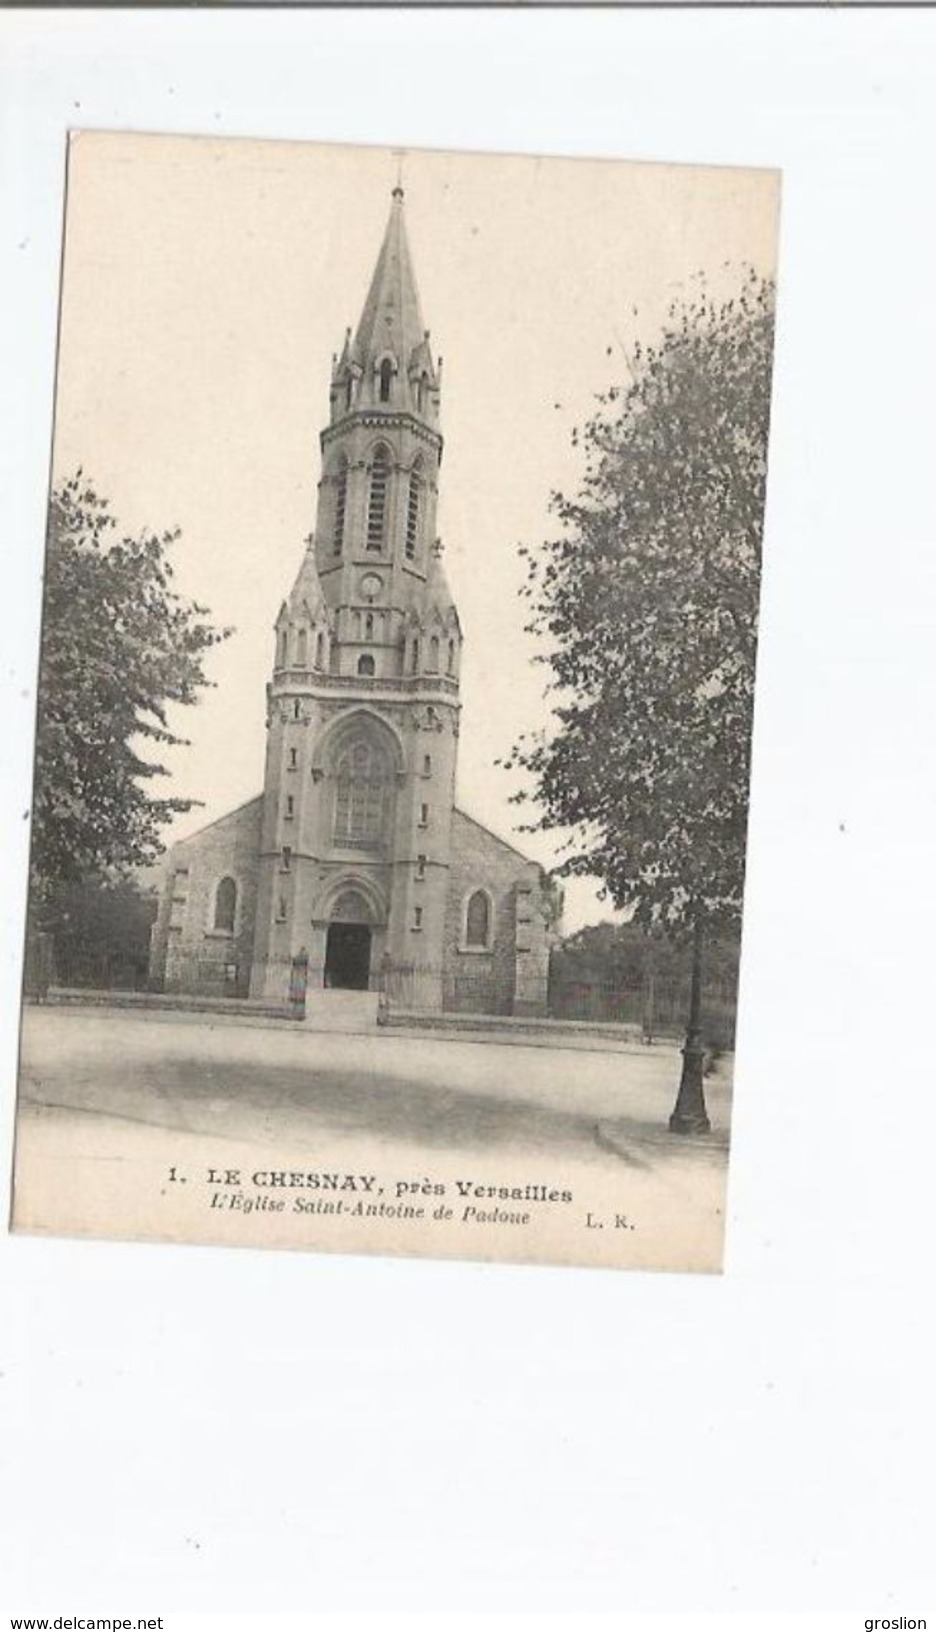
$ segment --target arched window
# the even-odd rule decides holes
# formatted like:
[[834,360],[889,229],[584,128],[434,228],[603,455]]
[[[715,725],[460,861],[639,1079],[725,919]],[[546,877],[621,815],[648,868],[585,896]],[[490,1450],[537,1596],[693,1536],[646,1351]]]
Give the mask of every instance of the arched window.
[[279,632],[278,641],[278,649],[277,666],[282,668],[286,666],[287,660],[287,649],[288,633],[285,628]]
[[349,376],[346,383],[346,399],[345,403],[346,411],[351,409],[353,398],[353,389],[354,385],[353,376]]
[[468,898],[465,920],[465,946],[477,949],[487,949],[490,943],[490,898],[485,890],[479,888]]
[[333,555],[337,557],[342,554],[347,502],[348,465],[346,459],[342,457],[339,466],[336,484],[336,491],[333,538],[332,545]]
[[234,933],[237,899],[237,886],[235,880],[229,876],[221,879],[215,893],[213,929],[225,933]]
[[365,654],[359,657],[357,665],[357,672],[359,676],[368,677],[373,677],[375,674],[375,660],[373,655]]
[[375,453],[371,474],[367,522],[366,549],[379,551],[383,548],[385,536],[390,468],[389,454],[384,446],[380,446]]
[[347,747],[340,756],[335,766],[336,794],[334,840],[337,845],[370,848],[379,847],[382,842],[389,804],[390,768],[383,751],[371,741],[360,739]]
[[418,638],[414,638],[412,648],[412,673],[418,672],[419,666],[419,642]]
[[420,470],[417,466],[410,474],[408,491],[405,544],[406,557],[411,560],[415,559],[419,542],[422,481]]
[[428,656],[427,671],[431,673],[437,673],[439,668],[439,662],[440,644],[437,636],[431,636],[429,643],[429,649]]
[[322,669],[324,665],[324,636],[322,632],[318,632],[316,640],[316,648],[315,665],[317,669]]
[[424,372],[418,380],[417,389],[417,409],[419,413],[425,412],[427,393],[427,377]]
[[308,655],[308,638],[306,629],[301,627],[297,634],[296,647],[296,662],[298,667],[302,668],[306,667]]
[[365,638],[371,641],[374,637],[374,617],[372,613],[368,612],[365,616]]
[[455,642],[451,639],[448,643],[448,648],[447,671],[449,675],[453,675],[455,668]]
[[393,362],[388,358],[384,358],[380,365],[379,376],[379,401],[389,403],[391,394],[391,386],[393,371]]

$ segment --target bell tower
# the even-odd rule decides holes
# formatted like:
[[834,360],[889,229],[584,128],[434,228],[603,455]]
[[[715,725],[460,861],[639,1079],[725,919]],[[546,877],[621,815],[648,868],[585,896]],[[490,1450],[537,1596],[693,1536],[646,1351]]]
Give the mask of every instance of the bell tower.
[[434,361],[424,324],[405,230],[403,189],[393,190],[390,217],[357,330],[347,332],[340,355],[333,360],[329,423],[321,435],[322,466],[315,534],[315,559],[324,594],[336,615],[336,672],[356,673],[360,657],[370,658],[376,678],[403,674],[413,655],[405,640],[408,616],[424,599],[435,537],[439,469],[442,451],[439,418],[441,365]]
[[422,314],[405,228],[403,188],[393,188],[389,219],[356,332],[348,331],[332,366],[328,422],[322,433],[316,523],[295,583],[277,618],[272,684],[268,686],[268,732],[252,994],[281,997],[287,988],[291,958],[301,951],[309,955],[309,989],[349,983],[375,985],[385,954],[407,975],[414,1006],[441,1009],[443,949],[459,711],[460,624],[442,565],[435,521],[443,440],[439,428],[441,361],[434,360]]

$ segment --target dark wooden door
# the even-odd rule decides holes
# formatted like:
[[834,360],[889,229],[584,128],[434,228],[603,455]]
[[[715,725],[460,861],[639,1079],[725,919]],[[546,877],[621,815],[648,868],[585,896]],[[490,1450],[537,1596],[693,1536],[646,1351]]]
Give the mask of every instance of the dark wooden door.
[[329,987],[358,990],[367,990],[369,985],[371,950],[371,930],[367,925],[334,923],[329,926],[326,944],[325,985]]

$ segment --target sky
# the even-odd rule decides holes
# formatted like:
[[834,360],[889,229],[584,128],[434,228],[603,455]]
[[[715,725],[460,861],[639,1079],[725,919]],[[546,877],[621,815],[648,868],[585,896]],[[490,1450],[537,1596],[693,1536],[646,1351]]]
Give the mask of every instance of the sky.
[[[207,660],[213,687],[174,721],[191,746],[170,751],[171,792],[203,804],[175,822],[166,838],[183,836],[261,791],[266,691],[273,657],[273,621],[297,571],[315,516],[320,431],[327,421],[331,358],[360,314],[399,173],[403,180],[408,235],[432,350],[444,360],[440,425],[445,437],[437,524],[464,633],[457,802],[467,811],[549,868],[561,858],[562,834],[518,832],[530,815],[510,802],[522,781],[496,765],[522,734],[549,728],[546,678],[519,594],[526,572],[517,548],[551,537],[550,494],[577,491],[585,466],[571,436],[595,411],[597,395],[623,379],[634,339],[654,337],[671,303],[702,270],[715,290],[730,288],[743,265],[774,271],[780,177],[766,170],[461,154],[281,142],[81,132],[70,143],[53,463],[54,480],[82,468],[109,501],[122,531],[182,529],[173,553],[178,590],[208,605],[214,621],[235,631]],[[614,915],[588,879],[566,883],[565,931]]]

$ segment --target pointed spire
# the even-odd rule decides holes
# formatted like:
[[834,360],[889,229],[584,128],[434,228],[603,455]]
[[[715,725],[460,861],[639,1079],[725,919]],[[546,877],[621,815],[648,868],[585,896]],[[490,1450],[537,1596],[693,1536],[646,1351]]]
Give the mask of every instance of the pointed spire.
[[425,602],[426,608],[436,609],[442,616],[444,622],[458,628],[459,624],[453,596],[443,564],[443,546],[440,539],[436,539],[430,552],[426,585]]
[[[390,401],[398,406],[403,402],[416,406],[416,379],[423,374],[432,387],[436,382],[406,231],[404,216],[404,190],[399,180],[392,190],[391,211],[367,296],[348,358],[371,389],[366,389],[366,397],[373,402]],[[394,386],[388,397],[381,394],[380,365],[389,359]]]
[[308,616],[314,621],[328,622],[329,614],[315,560],[314,542],[311,537],[306,542],[306,550],[295,581],[284,609],[291,618]]

